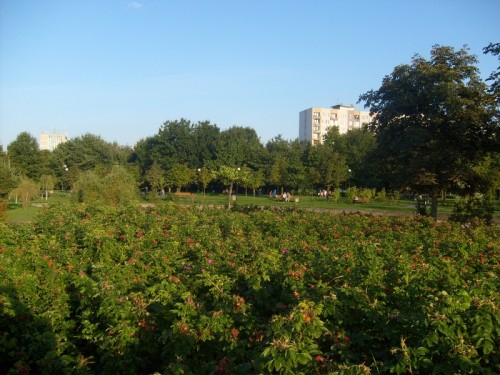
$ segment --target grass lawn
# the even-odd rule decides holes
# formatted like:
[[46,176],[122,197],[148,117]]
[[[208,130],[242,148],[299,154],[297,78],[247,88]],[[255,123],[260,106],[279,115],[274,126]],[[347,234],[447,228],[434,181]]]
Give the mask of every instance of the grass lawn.
[[61,192],[56,192],[47,199],[47,202],[44,198],[40,198],[33,200],[31,205],[27,208],[23,208],[21,204],[10,201],[8,206],[7,217],[7,223],[16,225],[17,224],[29,223],[34,219],[39,210],[48,204],[56,204],[60,203],[69,202],[69,195],[66,195]]
[[31,206],[27,208],[23,208],[21,204],[10,203],[7,213],[7,222],[14,225],[26,223],[31,222],[39,211],[40,207],[35,206],[31,205]]
[[[337,202],[314,196],[292,196],[291,202],[282,202],[272,199],[267,196],[254,197],[250,195],[238,194],[235,201],[231,200],[231,205],[246,206],[255,206],[289,208],[315,209],[320,210],[324,209],[349,212],[383,213],[402,214],[410,215],[415,213],[415,202],[411,200],[390,201],[390,200],[380,202],[373,200],[367,203],[357,204],[353,204],[342,198]],[[39,210],[46,204],[55,204],[69,202],[70,195],[59,192],[55,192],[55,194],[49,197],[48,201],[41,199],[34,200],[29,208],[25,209],[19,204],[9,203],[9,209],[7,213],[7,222],[10,224],[17,224],[26,223],[32,221]],[[180,204],[210,205],[227,207],[228,201],[228,196],[220,194],[206,194],[196,193],[191,197],[179,197],[172,194],[166,194],[165,200]],[[438,216],[445,216],[451,214],[453,209],[454,201],[450,199],[445,202],[439,201],[438,212]],[[141,200],[141,203],[151,203],[160,202],[160,200],[152,199],[148,200]],[[494,218],[500,218],[500,212],[498,204],[494,213]],[[297,197],[299,202],[294,202]]]

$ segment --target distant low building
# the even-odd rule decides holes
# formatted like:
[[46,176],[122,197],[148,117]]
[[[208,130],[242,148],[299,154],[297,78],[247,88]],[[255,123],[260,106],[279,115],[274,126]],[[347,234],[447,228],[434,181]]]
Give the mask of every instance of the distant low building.
[[40,134],[40,150],[46,150],[53,151],[59,144],[67,142],[67,134],[63,133],[51,133],[45,132]]
[[348,106],[340,104],[327,108],[313,107],[300,112],[299,115],[299,141],[309,142],[313,145],[322,144],[324,136],[332,126],[337,126],[341,135],[351,130],[356,129],[360,129],[371,122],[372,118],[368,111],[356,110],[353,105]]

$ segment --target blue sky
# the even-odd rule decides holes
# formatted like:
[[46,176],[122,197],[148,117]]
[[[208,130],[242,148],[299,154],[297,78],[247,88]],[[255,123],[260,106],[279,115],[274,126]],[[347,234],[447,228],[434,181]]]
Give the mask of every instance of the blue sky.
[[140,139],[155,135],[165,121],[185,118],[195,122],[207,120],[224,130],[234,125],[253,127],[263,143],[279,135],[290,140],[298,138],[298,112],[313,106],[329,107],[340,102],[347,104],[356,103],[360,94],[379,87],[384,76],[390,74],[395,66],[410,62],[415,52],[427,58],[433,45],[438,44],[460,48],[465,44],[479,57],[481,74],[485,79],[499,65],[496,57],[482,54],[482,48],[492,42],[500,42],[500,0],[353,0],[349,1],[295,0],[163,0],[0,0],[0,143],[5,148],[24,130],[38,138],[42,131],[66,132],[71,139],[90,132],[108,141],[132,146]]

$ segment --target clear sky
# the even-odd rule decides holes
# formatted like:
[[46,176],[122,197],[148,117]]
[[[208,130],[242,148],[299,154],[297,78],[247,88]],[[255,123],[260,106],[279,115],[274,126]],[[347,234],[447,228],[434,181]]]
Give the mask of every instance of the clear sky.
[[279,135],[290,140],[298,138],[298,112],[314,106],[328,107],[342,102],[346,104],[356,103],[361,93],[379,88],[384,76],[390,74],[395,66],[410,62],[415,52],[427,58],[433,45],[438,44],[461,48],[465,43],[478,58],[482,77],[486,78],[498,65],[497,57],[482,54],[482,49],[491,42],[500,42],[500,0],[494,0],[323,0],[63,0],[0,0],[0,143],[5,148],[23,131],[27,131],[38,139],[41,132],[66,132],[71,139],[90,132],[108,141],[132,146],[140,139],[155,135],[165,121],[185,118],[194,122],[207,120],[224,130],[234,125],[253,127],[263,143]]

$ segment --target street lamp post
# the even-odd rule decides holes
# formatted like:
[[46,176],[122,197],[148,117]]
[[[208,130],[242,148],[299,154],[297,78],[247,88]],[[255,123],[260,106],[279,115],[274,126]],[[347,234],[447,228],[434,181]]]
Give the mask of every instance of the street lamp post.
[[198,175],[198,194],[200,191],[200,184],[201,172],[201,168],[199,168],[197,169]]
[[349,175],[348,182],[349,180],[348,185],[348,186],[350,190],[350,185],[351,171],[352,173],[351,169],[348,169]]
[[63,194],[66,195],[65,193],[64,182],[65,179],[67,175],[68,169],[67,165],[65,164],[63,164],[63,170],[64,174],[63,172],[62,186]]
[[[231,207],[231,204],[233,185],[236,180],[237,182],[237,175],[240,170],[240,167],[237,167],[235,171],[235,174],[231,179],[228,195],[228,209],[232,208]],[[236,196],[235,194],[235,198],[236,200]]]

